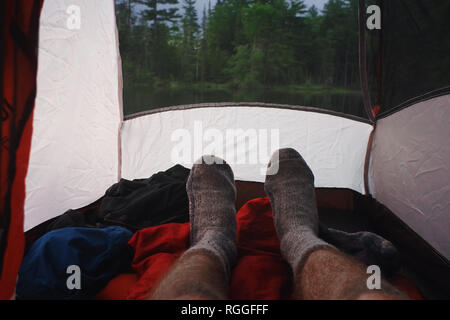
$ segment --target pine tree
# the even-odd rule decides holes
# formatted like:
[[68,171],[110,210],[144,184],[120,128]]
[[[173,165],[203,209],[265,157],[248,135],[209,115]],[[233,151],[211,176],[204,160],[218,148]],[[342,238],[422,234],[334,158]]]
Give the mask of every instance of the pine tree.
[[207,23],[208,16],[207,15],[206,8],[204,5],[203,9],[201,25],[202,38],[206,37],[205,36]]
[[199,30],[200,28],[197,19],[197,14],[195,6],[195,0],[184,0],[183,7],[184,11],[184,15],[182,19],[183,37],[183,68],[185,72],[185,76],[188,80],[199,79],[199,40],[198,42]]
[[136,0],[137,3],[144,7],[140,12],[140,19],[141,41],[143,43],[145,54],[145,59],[143,63],[146,67],[146,71],[155,75],[160,79],[168,79],[174,67],[170,60],[174,54],[173,49],[169,42],[171,30],[181,16],[178,13],[178,0]]
[[199,26],[197,20],[197,13],[195,7],[195,0],[184,0],[184,6],[183,4],[184,13],[184,17],[182,18],[182,22],[184,38],[184,42],[185,46],[192,47],[194,46],[195,39],[197,38],[199,30]]
[[[166,23],[175,23],[180,17],[177,13],[178,9],[176,6],[180,2],[177,0],[136,0],[136,2],[146,7],[141,11],[141,17],[146,20],[151,22],[151,24],[156,25]],[[164,6],[164,8],[159,8],[160,4]]]

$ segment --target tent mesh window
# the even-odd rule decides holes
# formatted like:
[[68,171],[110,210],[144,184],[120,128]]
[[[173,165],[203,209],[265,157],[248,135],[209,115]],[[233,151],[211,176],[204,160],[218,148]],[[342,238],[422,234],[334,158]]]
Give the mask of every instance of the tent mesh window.
[[435,96],[450,93],[450,36],[450,2],[446,0],[427,1],[423,0],[411,1],[401,0],[397,1],[370,1],[381,6],[382,18],[382,30],[368,30],[368,75],[371,92],[372,104],[381,106],[380,114],[388,114],[398,109]]
[[328,1],[321,7],[312,6],[300,1],[211,1],[210,7],[205,0],[205,7],[189,2],[167,3],[156,10],[147,2],[114,0],[122,61],[124,90],[124,114],[128,115],[153,109],[178,105],[219,102],[256,102],[318,107],[367,119],[367,114],[363,107],[359,69],[358,0]]

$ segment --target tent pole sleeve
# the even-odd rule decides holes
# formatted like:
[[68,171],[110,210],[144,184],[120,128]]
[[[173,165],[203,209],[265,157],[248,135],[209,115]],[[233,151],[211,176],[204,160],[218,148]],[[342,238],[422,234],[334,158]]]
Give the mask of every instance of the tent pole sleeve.
[[366,195],[370,194],[369,179],[369,171],[370,167],[371,153],[376,127],[376,123],[374,123],[374,125],[369,137],[366,152],[363,171],[364,169],[364,175],[363,179],[364,183],[364,191]]
[[372,112],[371,105],[367,76],[366,53],[366,31],[365,0],[359,0],[358,4],[359,30],[359,55],[360,75],[364,106],[369,119],[373,124],[375,120]]

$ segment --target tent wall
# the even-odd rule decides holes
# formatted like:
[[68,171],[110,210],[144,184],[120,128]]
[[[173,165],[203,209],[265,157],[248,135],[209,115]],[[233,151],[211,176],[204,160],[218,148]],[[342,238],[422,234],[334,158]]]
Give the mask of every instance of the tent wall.
[[450,128],[450,94],[421,102],[400,111],[378,121],[371,153],[371,160],[369,172],[370,191],[375,198],[395,213],[407,224],[444,256],[450,259],[450,148],[449,144]]
[[[266,167],[271,153],[280,147],[294,147],[303,155],[315,174],[315,187],[331,187],[348,188],[364,194],[363,167],[368,138],[373,127],[367,123],[323,113],[277,107],[250,105],[217,104],[198,107],[180,107],[176,110],[163,111],[124,120],[122,135],[122,178],[131,179],[148,177],[157,171],[164,170],[178,163],[188,167],[204,153],[212,153],[205,149],[214,139],[208,141],[208,132],[214,134],[222,135],[224,147],[215,154],[224,158],[232,166],[236,180],[263,182],[265,178]],[[250,130],[267,134],[267,143],[258,140],[240,152],[238,141],[244,141]],[[180,161],[173,154],[181,144],[190,146],[186,160]],[[185,129],[192,141],[182,141],[176,134],[181,129]],[[252,156],[258,153],[267,156],[259,159],[257,163],[252,162]],[[225,138],[229,129],[234,130],[236,139]],[[271,139],[273,132],[278,129],[278,138]],[[241,158],[245,163],[238,163],[237,153]],[[234,150],[234,158],[228,150]],[[239,135],[237,129],[244,129]],[[204,145],[203,151],[198,145]],[[199,134],[201,126],[203,134]]]
[[50,0],[44,2],[40,23],[40,31],[36,105],[34,114],[33,133],[28,174],[26,180],[25,223],[26,230],[71,208],[76,208],[86,205],[100,197],[109,186],[118,181],[119,169],[118,157],[119,149],[119,132],[121,120],[121,91],[120,61],[115,19],[114,2],[110,0]]

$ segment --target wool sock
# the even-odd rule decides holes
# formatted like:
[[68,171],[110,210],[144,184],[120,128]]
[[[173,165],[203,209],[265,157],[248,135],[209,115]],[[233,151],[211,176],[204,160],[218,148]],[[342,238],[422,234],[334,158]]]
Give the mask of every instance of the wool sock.
[[394,275],[399,271],[401,266],[399,253],[395,246],[391,242],[376,234],[368,231],[363,231],[351,233],[331,228],[328,228],[322,224],[320,224],[319,231],[319,237],[333,245],[341,251],[352,256],[361,262],[366,265],[378,265],[382,271],[382,274],[387,277],[390,277]]
[[326,248],[333,248],[333,246],[318,238],[319,222],[315,196],[314,181],[314,175],[304,160],[298,152],[290,148],[278,150],[273,154],[269,163],[268,172],[272,166],[278,167],[277,173],[272,172],[266,175],[265,186],[265,190],[270,199],[271,204],[274,217],[274,225],[280,241],[280,248],[283,256],[293,269],[294,275],[300,272],[310,253],[316,250]]
[[189,201],[190,229],[190,242],[191,246],[188,251],[201,250],[206,250],[218,257],[223,267],[228,280],[237,255],[236,240],[237,229],[235,204],[236,194],[236,188],[234,182],[234,176],[231,168],[225,161],[217,157],[211,156],[202,156],[193,166],[187,181],[186,188]]

